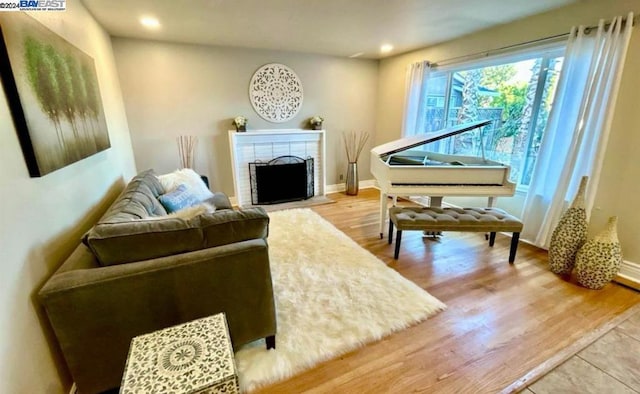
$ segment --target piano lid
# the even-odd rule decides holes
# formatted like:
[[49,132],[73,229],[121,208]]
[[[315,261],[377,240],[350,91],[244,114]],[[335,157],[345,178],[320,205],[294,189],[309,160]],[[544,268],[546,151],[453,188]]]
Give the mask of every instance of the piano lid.
[[371,152],[380,156],[393,154],[432,142],[463,133],[467,131],[482,127],[492,123],[491,119],[490,120],[477,121],[461,124],[434,132],[421,134],[392,141],[391,142],[374,147]]

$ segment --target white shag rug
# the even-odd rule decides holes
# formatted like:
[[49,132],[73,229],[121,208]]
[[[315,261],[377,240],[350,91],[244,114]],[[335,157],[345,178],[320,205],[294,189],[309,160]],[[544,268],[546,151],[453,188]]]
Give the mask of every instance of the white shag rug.
[[444,304],[428,293],[390,268],[310,209],[295,209],[270,213],[269,250],[277,316],[276,349],[267,351],[263,339],[242,347],[235,355],[241,389],[245,392],[290,377],[323,361],[328,360],[414,324],[445,308]]

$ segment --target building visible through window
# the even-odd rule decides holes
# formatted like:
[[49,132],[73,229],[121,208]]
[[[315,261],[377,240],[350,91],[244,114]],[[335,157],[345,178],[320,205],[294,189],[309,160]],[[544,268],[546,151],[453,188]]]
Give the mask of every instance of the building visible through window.
[[443,153],[476,156],[480,156],[483,144],[487,159],[498,161],[511,166],[511,181],[516,182],[522,188],[529,184],[535,161],[553,101],[557,80],[563,64],[563,47],[547,51],[501,58],[492,62],[486,60],[482,62],[449,69],[435,68],[426,82],[427,86],[424,99],[424,132],[434,131],[461,123],[478,120],[493,120],[492,124],[484,128],[481,132],[470,132],[432,144],[425,148]]

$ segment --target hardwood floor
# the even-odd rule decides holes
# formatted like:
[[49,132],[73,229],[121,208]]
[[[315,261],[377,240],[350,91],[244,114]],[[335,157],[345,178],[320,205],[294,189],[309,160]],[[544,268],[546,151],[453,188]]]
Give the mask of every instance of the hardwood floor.
[[374,189],[365,189],[356,197],[339,194],[329,195],[337,203],[312,207],[315,211],[395,270],[447,304],[448,309],[421,323],[302,373],[288,380],[262,389],[261,393],[403,393],[414,392],[437,393],[499,393],[526,374],[553,356],[640,302],[640,293],[613,283],[598,291],[588,290],[556,276],[548,270],[546,252],[521,242],[514,265],[507,264],[510,238],[498,233],[494,247],[490,248],[481,233],[447,233],[437,240],[422,237],[421,232],[404,232],[400,260],[393,260],[393,246],[378,237],[378,192]]

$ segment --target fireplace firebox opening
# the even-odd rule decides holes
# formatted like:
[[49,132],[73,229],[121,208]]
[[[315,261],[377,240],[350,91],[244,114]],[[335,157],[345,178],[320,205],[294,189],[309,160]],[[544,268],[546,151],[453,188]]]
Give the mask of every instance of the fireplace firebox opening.
[[306,200],[314,196],[314,162],[312,157],[306,159],[296,156],[281,156],[266,162],[253,162],[249,163],[249,170],[251,186],[251,197],[253,205],[268,204],[273,204],[294,201]]

